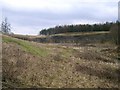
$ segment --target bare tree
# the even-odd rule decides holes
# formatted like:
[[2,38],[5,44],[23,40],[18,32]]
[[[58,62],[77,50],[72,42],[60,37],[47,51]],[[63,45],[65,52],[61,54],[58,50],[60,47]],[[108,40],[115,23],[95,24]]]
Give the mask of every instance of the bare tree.
[[120,22],[117,22],[116,24],[111,27],[110,33],[112,37],[112,40],[117,46],[118,44],[118,48],[117,48],[120,52]]
[[4,21],[2,21],[1,26],[1,32],[6,34],[10,34],[11,32],[11,27],[7,20],[7,19],[6,17]]

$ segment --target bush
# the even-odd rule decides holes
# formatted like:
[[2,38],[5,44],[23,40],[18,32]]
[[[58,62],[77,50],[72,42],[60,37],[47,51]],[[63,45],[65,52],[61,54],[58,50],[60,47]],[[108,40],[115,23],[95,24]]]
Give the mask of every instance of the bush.
[[110,34],[112,38],[112,42],[116,44],[117,46],[120,42],[118,38],[120,38],[118,36],[119,34],[118,29],[118,25],[113,25],[110,30]]

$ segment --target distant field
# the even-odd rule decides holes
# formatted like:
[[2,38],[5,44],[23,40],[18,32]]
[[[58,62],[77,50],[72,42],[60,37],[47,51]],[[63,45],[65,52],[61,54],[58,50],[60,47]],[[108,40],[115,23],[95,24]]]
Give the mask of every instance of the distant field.
[[25,40],[38,42],[45,43],[90,43],[91,41],[91,43],[95,42],[93,43],[98,42],[96,43],[101,42],[107,42],[111,40],[110,35],[109,37],[109,32],[107,31],[103,31],[99,32],[91,32],[77,33],[68,33],[58,34],[52,35],[48,35],[44,36],[46,35],[40,35],[34,36],[30,35],[32,36],[28,35],[16,35],[18,34],[11,35],[11,36],[16,38]]
[[12,37],[21,38],[27,38],[31,39],[38,38],[42,38],[46,36],[44,35],[22,35],[18,34],[15,34],[11,35]]
[[[49,35],[52,36],[69,36],[82,35],[89,35],[102,34],[109,33],[109,31],[100,31],[98,32],[79,32],[71,33],[73,32],[69,33],[65,33],[59,34]],[[19,37],[32,38],[43,38],[47,36],[43,35],[25,35],[15,34],[11,36],[15,37]]]
[[101,31],[97,32],[79,32],[71,33],[73,32],[69,33],[65,33],[52,35],[50,36],[72,36],[85,35],[90,35],[103,34],[109,33],[109,31]]
[[3,53],[2,58],[3,68],[2,66],[3,72],[3,78],[2,82],[3,84],[3,88],[7,88],[9,87],[13,88],[17,87],[24,88],[45,88],[49,87],[54,88],[118,88],[120,83],[118,80],[120,78],[119,76],[120,72],[119,65],[120,62],[116,58],[118,53],[116,49],[117,46],[110,44],[89,44],[82,46],[76,46],[68,44],[64,45],[60,44],[46,43],[46,44],[28,41],[15,38],[8,36],[3,35],[2,42],[2,51]]

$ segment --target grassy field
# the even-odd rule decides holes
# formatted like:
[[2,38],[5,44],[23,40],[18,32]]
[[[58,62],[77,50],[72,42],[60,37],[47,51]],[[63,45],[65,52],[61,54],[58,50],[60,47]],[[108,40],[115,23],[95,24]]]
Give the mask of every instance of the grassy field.
[[50,36],[72,36],[85,35],[90,35],[103,34],[108,34],[110,32],[108,31],[100,31],[98,32],[76,32],[72,33],[74,32],[68,33],[64,33],[52,35]]
[[47,36],[43,35],[34,36],[30,35],[32,36],[28,35],[19,35],[15,34],[11,35],[12,37],[24,40],[37,42],[44,43],[67,43],[80,44],[84,44],[95,43],[93,44],[98,43],[105,43],[112,42],[111,35],[110,37],[110,32],[108,31],[102,31],[100,32],[86,32],[72,33],[73,32],[69,33],[65,33],[50,35],[45,35]]
[[[108,34],[110,32],[108,31],[99,31],[97,32],[75,32],[67,33],[63,33],[59,34],[49,35],[50,37],[55,36],[73,36],[84,35],[82,36],[87,35],[95,35],[104,34]],[[25,35],[15,34],[10,36],[12,36],[13,37],[20,38],[23,39],[21,38],[29,39],[42,38],[46,38],[48,36],[44,35]]]
[[6,37],[3,37],[3,42],[8,43],[14,43],[20,46],[21,46],[22,49],[28,52],[29,52],[34,55],[45,56],[47,55],[47,50],[46,52],[45,48],[39,48],[35,46],[31,45],[28,41],[17,40],[19,39],[8,37],[10,38]]
[[82,46],[77,46],[66,44],[58,44],[46,43],[46,44],[28,41],[22,40],[8,36],[3,35],[2,48],[3,57],[2,55],[3,71],[3,78],[2,82],[3,84],[3,88],[7,88],[9,87],[16,88],[14,87],[26,88],[30,87],[35,88],[83,88],[118,88],[120,83],[119,80],[120,71],[119,66],[119,61],[115,58],[117,57],[117,53],[116,46],[111,44],[89,44]]

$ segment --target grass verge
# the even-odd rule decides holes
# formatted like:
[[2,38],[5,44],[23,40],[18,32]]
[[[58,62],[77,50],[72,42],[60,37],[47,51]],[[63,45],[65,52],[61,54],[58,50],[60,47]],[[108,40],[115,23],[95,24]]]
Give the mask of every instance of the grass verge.
[[13,43],[17,44],[22,47],[22,49],[34,55],[43,56],[43,57],[48,55],[48,52],[45,48],[37,47],[33,45],[29,42],[17,39],[9,37],[3,36],[2,41],[3,39],[3,42],[9,43]]

